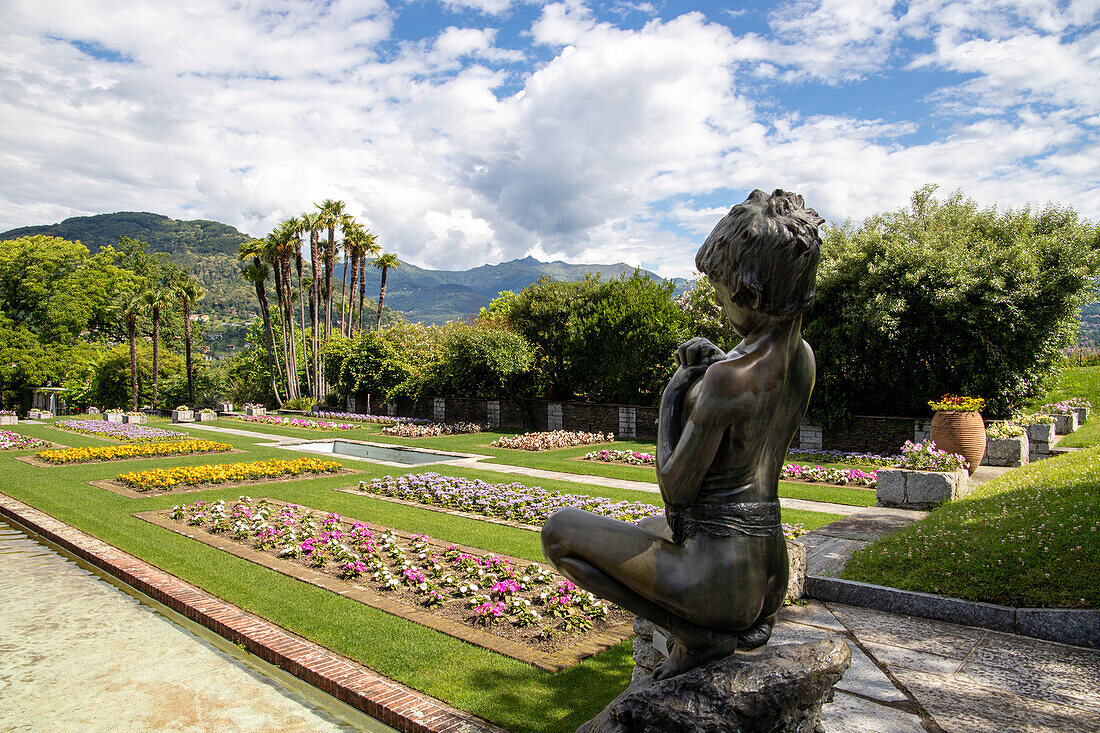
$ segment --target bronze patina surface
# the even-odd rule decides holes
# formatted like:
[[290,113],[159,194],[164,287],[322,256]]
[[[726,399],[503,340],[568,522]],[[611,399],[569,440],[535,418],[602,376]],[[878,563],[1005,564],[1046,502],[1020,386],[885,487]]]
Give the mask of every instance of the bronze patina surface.
[[804,415],[814,385],[815,365],[812,349],[801,338],[802,313],[813,304],[820,240],[816,228],[824,221],[798,195],[778,190],[769,195],[757,189],[718,223],[697,254],[696,264],[714,286],[719,303],[742,341],[727,353],[703,337],[682,343],[674,356],[678,368],[661,397],[657,452],[657,476],[667,512],[636,525],[569,508],[556,512],[542,528],[545,557],[562,573],[580,585],[669,631],[672,637],[669,657],[654,673],[656,680],[675,676],[709,661],[766,644],[787,588],[788,558],[780,525],[778,478],[787,448]]

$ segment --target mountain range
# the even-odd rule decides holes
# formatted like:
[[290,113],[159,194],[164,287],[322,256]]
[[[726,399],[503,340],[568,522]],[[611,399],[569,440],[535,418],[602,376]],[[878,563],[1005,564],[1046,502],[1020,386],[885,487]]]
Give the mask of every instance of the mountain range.
[[[237,245],[252,238],[229,225],[209,220],[184,221],[146,212],[121,212],[70,218],[56,224],[21,227],[0,233],[0,241],[35,234],[42,234],[80,241],[94,253],[104,246],[116,244],[124,236],[147,242],[149,252],[165,252],[176,262],[189,268],[202,283],[208,295],[199,305],[197,311],[229,318],[250,317],[258,313],[251,287],[238,276]],[[560,280],[578,279],[589,273],[600,273],[605,279],[632,273],[635,268],[624,263],[608,264],[570,264],[560,261],[542,262],[532,257],[525,258],[459,271],[424,269],[403,261],[387,275],[386,305],[401,312],[411,321],[433,323],[470,317],[504,290],[519,290],[545,276]],[[371,284],[378,272],[371,269],[368,273],[367,295],[372,296],[377,292],[377,284]],[[678,292],[684,288],[686,280],[674,279]],[[338,281],[343,275],[343,264],[338,264],[335,275]],[[662,280],[657,274],[643,270],[651,279]]]

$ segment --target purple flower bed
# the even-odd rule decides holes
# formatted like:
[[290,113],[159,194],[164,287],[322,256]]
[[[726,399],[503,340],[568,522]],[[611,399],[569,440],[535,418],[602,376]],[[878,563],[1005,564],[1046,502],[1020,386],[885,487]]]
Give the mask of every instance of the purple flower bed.
[[[648,516],[663,514],[663,508],[643,502],[616,501],[603,497],[569,494],[519,484],[490,484],[483,481],[445,476],[432,472],[420,474],[407,474],[398,478],[388,476],[359,483],[359,491],[400,499],[406,501],[503,519],[539,527],[557,510],[566,507],[574,507],[612,518],[635,523]],[[788,538],[802,534],[802,526],[797,524],[784,524],[783,529]]]
[[877,487],[877,471],[865,472],[859,469],[841,469],[827,468],[820,466],[804,466],[792,463],[784,466],[780,478],[800,481],[830,483],[840,485],[853,484],[873,488]]
[[336,423],[316,421],[297,417],[230,415],[231,419],[240,420],[247,422],[319,430],[347,430],[356,429],[356,426],[345,423]]
[[832,450],[794,449],[789,451],[787,459],[808,459],[826,462],[843,463],[859,465],[868,465],[891,466],[904,459],[904,456],[861,452],[848,452]]
[[150,427],[142,425],[117,423],[95,420],[64,420],[55,422],[54,426],[80,433],[110,438],[130,443],[136,443],[152,441],[174,440],[191,437],[185,433]]
[[424,423],[429,421],[421,418],[413,418],[354,413],[321,411],[313,411],[309,413],[312,417],[324,418],[334,420],[365,422],[370,423]]

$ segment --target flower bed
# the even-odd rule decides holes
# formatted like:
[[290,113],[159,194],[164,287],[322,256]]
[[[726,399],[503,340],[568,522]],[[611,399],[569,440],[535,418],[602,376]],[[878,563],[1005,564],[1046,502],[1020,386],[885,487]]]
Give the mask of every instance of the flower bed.
[[[418,474],[407,474],[398,478],[390,476],[359,482],[359,490],[365,493],[389,497],[424,505],[502,519],[539,527],[557,510],[566,507],[574,507],[612,518],[635,523],[648,516],[664,514],[661,507],[641,502],[616,501],[603,497],[569,494],[518,484],[490,484],[483,481],[445,476],[432,472]],[[785,534],[792,538],[802,534],[802,526],[798,524],[782,524]]]
[[175,507],[164,514],[188,528],[195,527],[281,559],[341,578],[351,586],[363,587],[416,609],[426,609],[432,614],[547,652],[628,623],[630,616],[536,563],[525,564],[489,553],[476,553],[420,535],[411,535],[295,505],[243,497],[233,503],[200,501]]
[[787,459],[818,461],[859,465],[893,466],[905,457],[898,455],[890,455],[860,452],[849,452],[830,450],[797,449],[789,451]]
[[584,460],[618,463],[643,466],[655,465],[657,457],[653,454],[629,450],[625,450],[603,449],[604,450],[595,451],[588,453],[584,456]]
[[54,423],[54,427],[60,427],[70,431],[132,443],[186,439],[191,437],[185,433],[133,424],[128,424],[95,420],[62,420]]
[[510,437],[502,437],[491,443],[492,447],[517,449],[531,451],[542,451],[575,446],[611,442],[615,441],[613,433],[594,433],[558,430],[560,431],[526,433]]
[[230,418],[248,422],[318,430],[328,430],[328,431],[357,429],[357,427],[346,423],[336,423],[310,420],[303,418],[282,417],[261,415],[257,416],[241,415],[231,415]]
[[902,448],[903,459],[896,464],[897,468],[920,471],[943,472],[951,472],[961,469],[969,469],[969,463],[963,456],[938,449],[934,441],[929,440],[921,443],[907,441]]
[[792,463],[784,465],[780,478],[785,479],[817,483],[817,482],[841,485],[851,484],[873,488],[877,485],[877,471],[865,472],[859,469],[841,469],[827,468],[820,466],[806,466]]
[[227,451],[232,449],[232,445],[206,440],[190,440],[164,443],[152,443],[112,446],[90,447],[78,447],[55,450],[38,451],[34,456],[46,462],[59,465],[77,463],[160,457],[168,456]]
[[148,491],[154,489],[167,490],[180,485],[192,486],[204,484],[236,483],[266,479],[275,479],[289,475],[295,476],[305,473],[316,473],[337,472],[343,467],[340,463],[312,458],[300,458],[293,460],[270,459],[262,461],[182,467],[119,474],[116,478],[119,483],[138,491]]
[[0,430],[0,450],[11,450],[32,449],[48,445],[47,441],[42,440],[6,430]]
[[417,438],[455,434],[469,434],[481,432],[481,426],[473,423],[460,422],[452,424],[401,424],[386,427],[382,429],[382,434],[407,438]]
[[398,424],[413,423],[421,423],[427,421],[421,418],[414,418],[342,412],[320,411],[312,411],[308,414],[313,417],[322,418],[333,420],[372,423],[394,423]]

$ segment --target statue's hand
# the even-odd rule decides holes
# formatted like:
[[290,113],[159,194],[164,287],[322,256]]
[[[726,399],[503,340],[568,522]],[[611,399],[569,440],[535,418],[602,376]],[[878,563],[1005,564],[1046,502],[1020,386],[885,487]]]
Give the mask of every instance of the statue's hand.
[[725,352],[705,338],[695,337],[685,342],[678,347],[674,357],[677,365],[688,367],[708,364],[725,356]]

